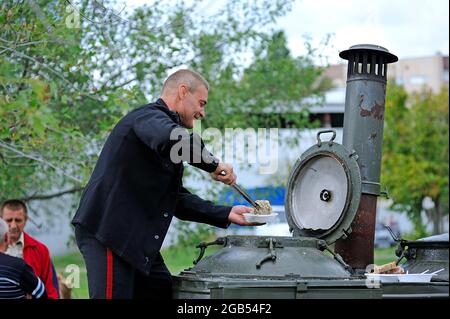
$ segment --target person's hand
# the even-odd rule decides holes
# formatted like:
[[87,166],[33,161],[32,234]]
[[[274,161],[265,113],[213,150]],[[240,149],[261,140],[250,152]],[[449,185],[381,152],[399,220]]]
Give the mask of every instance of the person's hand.
[[214,172],[210,173],[211,176],[214,180],[219,181],[225,184],[230,185],[235,183],[237,178],[233,171],[233,167],[230,165],[223,163],[219,163],[218,166]]
[[243,214],[248,213],[253,213],[254,209],[253,208],[241,205],[236,205],[238,206],[233,206],[231,211],[228,217],[228,220],[232,223],[243,226],[258,226],[266,224],[264,223],[257,223],[247,222],[244,217]]

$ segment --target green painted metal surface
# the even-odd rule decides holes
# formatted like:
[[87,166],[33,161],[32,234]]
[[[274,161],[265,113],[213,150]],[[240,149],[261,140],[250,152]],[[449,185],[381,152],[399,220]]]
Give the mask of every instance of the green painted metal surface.
[[[274,277],[329,278],[349,278],[350,274],[340,263],[319,249],[324,242],[313,238],[290,237],[251,236],[228,236],[224,247],[213,254],[199,261],[190,271],[207,276],[248,277],[256,278],[267,277]],[[272,249],[270,249],[270,241],[272,241]]]

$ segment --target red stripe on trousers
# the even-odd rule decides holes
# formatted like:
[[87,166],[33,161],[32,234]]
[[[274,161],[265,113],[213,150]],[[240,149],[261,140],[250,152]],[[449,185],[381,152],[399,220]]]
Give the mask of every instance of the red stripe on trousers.
[[107,269],[106,288],[106,299],[112,299],[113,279],[113,257],[112,252],[108,247],[107,252]]

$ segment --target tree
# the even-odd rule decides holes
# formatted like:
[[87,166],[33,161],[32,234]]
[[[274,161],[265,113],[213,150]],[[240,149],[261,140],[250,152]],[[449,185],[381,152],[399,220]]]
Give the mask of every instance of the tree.
[[[199,58],[220,52],[222,58],[213,60],[212,64],[226,68],[237,63],[231,58],[249,50],[250,43],[261,41],[260,27],[272,22],[289,8],[290,0],[264,1],[250,4],[232,0],[213,17],[204,17],[199,12],[200,0],[189,5],[181,2],[156,1],[151,7],[144,6],[132,11],[118,13],[111,9],[115,1],[62,1],[48,0],[34,1],[6,0],[1,3],[0,32],[0,199],[15,197],[30,199],[45,199],[71,192],[79,192],[86,183],[105,138],[118,119],[130,110],[156,97],[167,74],[174,67],[195,65],[206,69],[208,59]],[[213,53],[205,43],[209,39],[218,45]]]
[[382,183],[388,186],[393,202],[393,209],[406,212],[413,222],[419,235],[425,235],[425,226],[422,221],[423,201],[427,196],[434,202],[434,209],[428,211],[428,218],[433,221],[433,233],[437,234],[442,231],[441,224],[442,217],[448,214],[448,200],[449,128],[449,118],[448,87],[443,87],[439,93],[435,94],[430,90],[425,89],[419,94],[409,96],[402,87],[394,86],[388,86],[387,96],[382,165]]
[[71,185],[66,189],[60,189],[58,193],[81,190],[82,175],[87,172],[84,163],[88,163],[90,157],[84,150],[86,143],[76,124],[70,120],[74,105],[81,104],[88,95],[80,89],[89,77],[78,67],[81,36],[66,27],[57,20],[64,12],[62,6],[50,1],[41,1],[40,6],[33,2],[13,1],[4,1],[1,6],[0,25],[1,30],[0,43],[0,155],[1,159],[0,172],[0,199],[11,197],[27,198],[37,196],[53,196],[48,192],[42,192],[54,188],[63,188],[66,184]]
[[[303,128],[310,126],[308,108],[313,100],[319,104],[323,99],[323,93],[332,86],[327,79],[319,77],[324,69],[315,65],[313,61],[317,55],[314,49],[305,44],[309,52],[304,56],[293,57],[287,46],[286,36],[283,31],[274,31],[265,35],[263,40],[255,44],[253,61],[240,72],[237,65],[232,64],[211,76],[214,89],[210,94],[209,101],[214,107],[208,110],[209,115],[204,122],[206,127],[239,127],[244,128],[275,127],[280,128],[288,126]],[[198,66],[204,65],[209,63],[202,63]]]

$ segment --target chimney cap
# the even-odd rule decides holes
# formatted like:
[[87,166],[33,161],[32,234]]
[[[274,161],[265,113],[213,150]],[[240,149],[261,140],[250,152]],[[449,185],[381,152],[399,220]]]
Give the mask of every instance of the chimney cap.
[[351,46],[348,50],[345,50],[339,53],[340,57],[346,60],[349,60],[349,56],[350,52],[359,51],[378,51],[378,52],[383,54],[385,58],[385,62],[388,63],[398,62],[398,57],[391,53],[385,48],[381,46],[377,45],[369,44],[357,44],[359,45],[355,45]]

